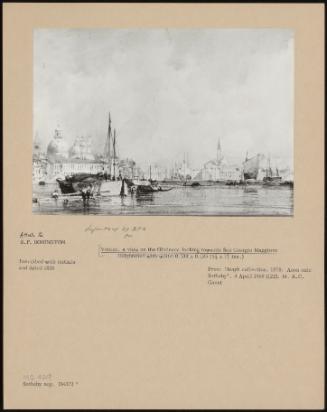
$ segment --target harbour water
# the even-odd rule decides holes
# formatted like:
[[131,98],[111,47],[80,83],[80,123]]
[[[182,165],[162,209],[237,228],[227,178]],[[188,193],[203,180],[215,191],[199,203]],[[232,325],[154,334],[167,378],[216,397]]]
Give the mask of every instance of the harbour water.
[[122,198],[118,196],[98,197],[89,200],[88,204],[84,204],[80,196],[68,197],[61,196],[56,200],[50,196],[57,187],[56,183],[43,186],[35,185],[33,189],[33,196],[38,200],[33,205],[33,214],[48,214],[65,215],[69,214],[100,215],[182,215],[217,216],[293,216],[293,189],[288,186],[264,186],[260,185],[250,186],[227,186],[222,184],[195,187],[175,186],[169,191],[156,192],[142,196],[130,195]]

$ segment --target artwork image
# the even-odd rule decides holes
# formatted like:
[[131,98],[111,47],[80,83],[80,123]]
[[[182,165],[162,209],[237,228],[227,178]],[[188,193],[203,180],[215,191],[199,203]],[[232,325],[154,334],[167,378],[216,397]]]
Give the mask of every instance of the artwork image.
[[294,69],[293,64],[294,32],[286,29],[36,29],[34,33],[32,211],[37,214],[236,216],[292,216],[294,187],[293,166]]

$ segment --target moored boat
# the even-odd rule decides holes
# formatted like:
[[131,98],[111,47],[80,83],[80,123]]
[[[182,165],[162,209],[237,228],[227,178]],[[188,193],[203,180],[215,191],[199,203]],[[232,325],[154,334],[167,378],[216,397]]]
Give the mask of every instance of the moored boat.
[[131,189],[131,190],[133,193],[142,194],[146,194],[155,192],[159,191],[160,187],[151,181],[150,180],[146,181],[148,180],[133,180],[133,185]]
[[199,182],[192,182],[190,186],[193,187],[197,187],[201,186]]
[[280,176],[272,176],[270,177],[264,177],[263,182],[264,185],[273,186],[278,186],[282,184],[282,177]]
[[294,188],[294,184],[293,180],[285,180],[283,181],[282,181],[280,185],[283,186],[287,186],[291,188]]
[[77,173],[72,175],[64,177],[66,178],[61,180],[60,178],[56,179],[63,194],[69,194],[79,192],[83,189],[90,187],[94,188],[94,186],[99,187],[101,182],[104,177],[99,174]]
[[83,173],[77,173],[70,176],[66,176],[64,179],[60,178],[56,179],[59,185],[62,194],[71,194],[76,193],[81,194],[86,190],[95,195],[108,196],[117,195],[125,196],[127,193],[126,183],[120,174],[116,178],[116,163],[117,159],[116,152],[116,133],[115,129],[112,137],[110,112],[109,114],[109,122],[104,154],[104,158],[107,159],[107,170],[97,174]]
[[257,155],[250,158],[246,157],[245,161],[243,163],[242,180],[241,178],[240,184],[257,184],[257,180],[259,169],[260,161],[262,156],[261,154],[257,154]]
[[266,170],[266,175],[263,179],[263,184],[267,186],[277,186],[281,185],[282,182],[282,178],[279,174],[278,168],[276,166],[276,169],[275,174],[274,174],[270,164],[270,157],[268,157],[268,162]]
[[119,180],[113,181],[102,180],[99,187],[98,194],[103,195],[126,195],[125,188],[124,190],[125,185],[124,178],[123,180]]

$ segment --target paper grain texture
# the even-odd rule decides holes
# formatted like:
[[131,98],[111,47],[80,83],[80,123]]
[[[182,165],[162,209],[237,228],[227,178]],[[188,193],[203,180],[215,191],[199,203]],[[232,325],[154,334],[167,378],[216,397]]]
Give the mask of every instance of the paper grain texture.
[[[4,4],[4,141],[3,145],[4,195],[4,405],[5,409],[22,408],[52,409],[170,408],[181,409],[209,408],[220,409],[320,409],[324,407],[324,154],[324,56],[323,52],[324,18],[322,5],[198,4],[8,4]],[[294,217],[93,216],[89,215],[50,216],[32,215],[33,59],[33,29],[40,28],[289,28],[294,30],[295,105],[294,110]],[[99,246],[115,248],[260,248],[276,249],[277,253],[248,255],[242,263],[228,261],[230,267],[298,268],[307,270],[303,278],[225,281],[222,286],[208,286],[208,268],[228,265],[205,259],[125,259],[112,255],[99,255]],[[64,239],[66,244],[21,244],[21,233],[42,233],[48,239]],[[56,260],[55,270],[20,270],[20,260]],[[116,233],[101,231],[92,234],[85,230],[89,225],[119,227]],[[121,227],[145,227],[130,238],[124,238]],[[58,264],[58,260],[74,260],[76,264]]]

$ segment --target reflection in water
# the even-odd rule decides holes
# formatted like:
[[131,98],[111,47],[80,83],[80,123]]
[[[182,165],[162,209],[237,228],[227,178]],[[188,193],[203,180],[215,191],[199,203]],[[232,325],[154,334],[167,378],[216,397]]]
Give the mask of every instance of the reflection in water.
[[258,189],[257,187],[253,187],[249,186],[250,187],[246,187],[242,190],[244,190],[244,193],[258,193]]
[[177,186],[172,190],[139,195],[129,195],[124,197],[114,196],[90,198],[84,206],[82,199],[78,196],[62,197],[56,200],[50,197],[55,187],[54,185],[34,186],[33,201],[33,212],[39,214],[83,214],[106,215],[260,215],[284,215],[289,216],[293,214],[293,189],[283,186],[276,187],[262,186],[227,186],[223,185],[191,187]]
[[139,194],[141,195],[136,194],[135,196],[137,204],[138,205],[142,205],[147,203],[155,201],[154,200],[154,195],[153,193],[149,193],[147,194]]
[[253,186],[248,186],[250,187],[245,187],[243,190],[243,205],[247,208],[249,212],[255,214],[255,208],[258,203],[258,188]]

